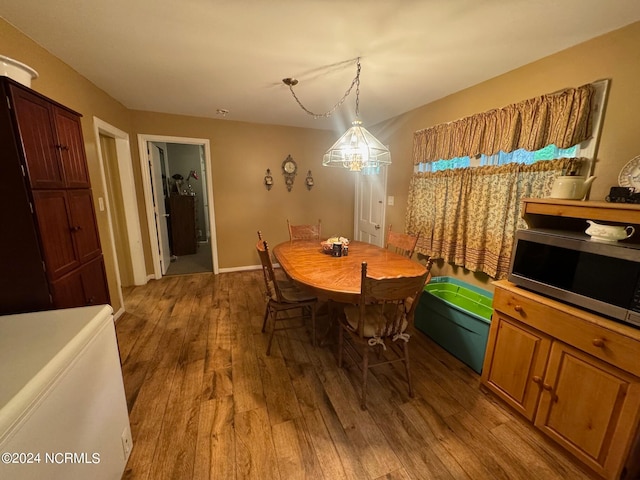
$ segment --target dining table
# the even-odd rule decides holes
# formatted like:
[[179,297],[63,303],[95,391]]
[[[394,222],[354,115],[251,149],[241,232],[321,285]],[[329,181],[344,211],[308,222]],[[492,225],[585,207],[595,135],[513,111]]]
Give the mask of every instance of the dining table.
[[359,241],[351,241],[348,245],[348,255],[335,257],[325,252],[319,240],[294,240],[281,243],[273,247],[273,253],[280,266],[289,278],[321,299],[345,303],[358,303],[361,286],[361,264],[367,262],[367,276],[376,278],[407,276],[417,276],[425,273],[426,267],[419,263],[385,248]]

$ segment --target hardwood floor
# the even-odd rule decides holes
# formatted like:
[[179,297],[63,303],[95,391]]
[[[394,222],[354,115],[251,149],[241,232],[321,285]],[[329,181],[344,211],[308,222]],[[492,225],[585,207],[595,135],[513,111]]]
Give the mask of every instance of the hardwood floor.
[[116,322],[134,445],[123,479],[170,479],[400,479],[576,479],[594,478],[481,387],[478,375],[419,332],[414,333],[410,342],[415,398],[409,398],[402,366],[383,365],[370,371],[367,412],[358,407],[359,370],[347,356],[345,369],[336,368],[335,343],[313,348],[307,329],[292,329],[277,333],[270,358],[265,355],[267,335],[260,332],[264,310],[263,275],[261,271],[173,276],[126,291],[126,313]]

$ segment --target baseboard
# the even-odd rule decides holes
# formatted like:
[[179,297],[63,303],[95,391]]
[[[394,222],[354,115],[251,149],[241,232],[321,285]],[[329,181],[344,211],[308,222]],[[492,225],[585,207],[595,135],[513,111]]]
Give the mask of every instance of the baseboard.
[[258,270],[262,268],[261,265],[248,265],[250,266],[233,267],[225,268],[221,268],[219,269],[219,273],[228,273],[241,271],[245,271]]
[[125,312],[125,311],[124,307],[121,307],[118,311],[113,314],[114,319],[114,323],[118,321],[118,320]]

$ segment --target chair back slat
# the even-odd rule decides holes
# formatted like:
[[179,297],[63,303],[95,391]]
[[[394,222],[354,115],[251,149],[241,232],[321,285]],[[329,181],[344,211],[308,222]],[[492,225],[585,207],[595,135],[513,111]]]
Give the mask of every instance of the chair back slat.
[[411,258],[412,257],[419,239],[419,233],[415,235],[394,232],[390,224],[387,234],[385,248],[393,250],[397,253]]
[[267,242],[264,240],[259,240],[256,245],[256,249],[260,258],[265,282],[266,294],[268,298],[274,298],[281,302],[281,292],[280,292],[273,267]]
[[370,315],[374,310],[379,321],[376,327],[376,335],[382,337],[389,337],[403,332],[408,324],[412,322],[416,306],[429,276],[430,262],[427,266],[426,271],[421,275],[409,277],[375,278],[367,276],[367,263],[363,261],[361,269],[361,293],[359,301],[360,317],[357,328],[360,336],[364,338],[364,320],[368,310]]
[[318,220],[317,225],[306,224],[302,225],[292,225],[287,218],[287,222],[290,238],[290,240],[320,240],[321,236],[321,220]]

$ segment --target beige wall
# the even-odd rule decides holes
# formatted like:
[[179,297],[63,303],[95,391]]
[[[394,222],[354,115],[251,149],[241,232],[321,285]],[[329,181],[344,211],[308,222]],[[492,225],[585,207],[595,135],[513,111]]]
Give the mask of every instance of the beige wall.
[[[474,114],[568,87],[574,87],[605,78],[611,79],[611,85],[594,173],[597,177],[592,186],[590,200],[604,200],[611,186],[617,185],[617,177],[620,170],[630,159],[640,154],[640,92],[640,58],[638,52],[640,41],[640,22],[634,24],[563,51],[399,116],[372,129],[388,139],[394,164],[389,172],[388,195],[395,195],[395,206],[387,208],[387,222],[404,228],[407,199],[407,190],[412,170],[412,144],[414,131]],[[454,268],[440,262],[434,267],[434,273],[440,275],[454,275],[476,284],[486,284],[489,280],[484,274],[475,275],[458,267]]]
[[[342,169],[322,168],[320,160],[324,152],[335,140],[335,134],[325,131],[211,119],[132,111],[132,131],[143,134],[197,138],[210,140],[212,162],[211,169],[219,263],[220,268],[234,268],[260,264],[255,249],[258,229],[262,230],[265,238],[272,246],[288,238],[286,218],[295,223],[314,223],[321,217],[324,233],[351,236],[353,229],[354,177]],[[287,155],[291,155],[298,165],[298,172],[291,192],[286,191],[281,166]],[[274,179],[273,188],[268,192],[264,186],[264,176],[268,167]],[[315,185],[310,192],[303,183],[308,170],[312,170]],[[134,163],[139,163],[136,146]]]
[[[39,71],[41,77],[32,84],[34,89],[82,113],[89,166],[95,197],[104,196],[100,180],[92,119],[94,115],[131,135],[134,174],[137,187],[147,271],[151,272],[151,242],[147,234],[136,135],[140,133],[210,139],[211,144],[214,203],[220,268],[232,268],[258,264],[254,249],[257,229],[261,229],[272,245],[287,239],[286,218],[300,224],[322,218],[324,234],[353,236],[353,176],[340,169],[321,168],[322,152],[337,139],[333,132],[246,123],[227,120],[186,117],[128,110],[68,66],[0,19],[1,53],[25,63]],[[640,95],[636,94],[640,74],[637,47],[640,43],[640,22],[556,54],[397,117],[370,129],[392,150],[393,165],[389,169],[388,194],[395,196],[395,206],[387,206],[387,224],[392,223],[395,230],[404,228],[408,184],[412,170],[412,141],[413,131],[567,87],[576,86],[602,78],[612,78],[609,100],[605,115],[591,198],[601,200],[617,181],[617,173],[627,161],[639,153],[637,112],[640,112]],[[112,297],[114,301],[115,270],[104,212],[97,212]],[[292,192],[286,192],[280,166],[288,153],[298,162],[298,175]],[[487,277],[471,275],[462,270],[436,265],[436,273],[465,276],[475,283],[487,282]],[[263,178],[267,168],[271,169],[276,183],[270,193],[263,187]],[[310,192],[304,187],[303,180],[310,168],[317,184]]]

